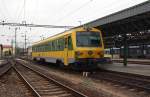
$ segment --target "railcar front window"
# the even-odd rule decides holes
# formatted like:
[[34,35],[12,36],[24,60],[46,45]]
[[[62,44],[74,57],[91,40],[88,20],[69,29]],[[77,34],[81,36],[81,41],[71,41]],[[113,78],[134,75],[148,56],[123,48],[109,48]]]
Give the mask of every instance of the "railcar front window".
[[101,46],[101,42],[100,39],[101,41],[100,37],[100,33],[98,32],[77,32],[76,37],[77,43],[77,47],[97,47]]

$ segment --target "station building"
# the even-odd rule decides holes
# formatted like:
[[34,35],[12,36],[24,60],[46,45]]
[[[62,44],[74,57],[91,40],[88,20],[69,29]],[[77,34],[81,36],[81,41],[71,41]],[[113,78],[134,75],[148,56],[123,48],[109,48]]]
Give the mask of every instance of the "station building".
[[2,58],[2,45],[0,43],[0,58]]
[[0,58],[7,56],[13,55],[12,54],[13,49],[11,45],[4,45],[0,44]]

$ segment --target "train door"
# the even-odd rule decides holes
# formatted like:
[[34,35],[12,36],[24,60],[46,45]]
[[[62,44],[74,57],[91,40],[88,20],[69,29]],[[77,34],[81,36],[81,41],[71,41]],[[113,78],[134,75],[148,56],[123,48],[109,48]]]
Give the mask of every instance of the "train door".
[[68,64],[68,36],[65,36],[65,42],[64,55],[64,65],[67,66]]
[[64,64],[67,66],[69,63],[69,59],[72,55],[73,46],[72,41],[71,35],[69,35],[65,37],[65,43],[64,56]]

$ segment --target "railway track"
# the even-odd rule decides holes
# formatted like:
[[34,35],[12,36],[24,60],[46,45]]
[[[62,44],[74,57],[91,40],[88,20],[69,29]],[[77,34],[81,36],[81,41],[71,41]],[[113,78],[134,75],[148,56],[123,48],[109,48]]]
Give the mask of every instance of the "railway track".
[[132,89],[136,89],[148,92],[149,94],[150,92],[150,77],[138,75],[125,73],[117,72],[105,71],[103,72],[99,72],[95,75],[90,75],[90,77],[96,79],[101,80],[105,80],[116,84],[120,84],[124,86],[127,86]]
[[5,63],[7,64],[1,64],[0,67],[0,77],[4,75],[5,73],[9,71],[11,67],[12,67],[10,62]]
[[12,65],[9,61],[6,65],[5,63],[2,69],[1,67],[0,69],[4,70],[0,73],[1,77],[0,75],[0,88],[1,86],[0,91],[0,97],[34,97],[32,94],[25,85],[25,84],[19,77],[12,67]]
[[87,96],[69,87],[65,86],[57,81],[53,79],[51,79],[45,75],[26,66],[22,64],[17,63],[14,67],[14,68],[18,73],[21,78],[22,76],[22,78],[30,88],[36,97],[87,97]]
[[[140,93],[145,93],[143,97],[145,97],[145,95],[149,95],[150,93],[149,89],[145,87],[149,85],[150,81],[150,77],[146,76],[139,75],[127,73],[120,72],[108,71],[96,70],[96,72],[92,74],[89,73],[89,75],[90,79],[95,80],[97,81],[95,82],[102,82],[100,81],[104,80],[104,82],[112,83],[116,88],[117,85],[118,89],[120,86],[120,88],[124,87],[122,88],[126,87],[130,92],[131,89],[132,93],[136,93],[140,91]],[[78,75],[81,75],[81,73],[74,72],[69,70],[69,71],[53,67],[52,66],[51,68],[55,69],[63,71],[66,73]],[[49,64],[46,66],[44,67],[47,67],[43,69],[48,70],[50,70],[47,68],[50,68],[49,65]],[[93,97],[97,97],[99,96],[95,96]],[[23,63],[25,62],[23,61],[22,61]],[[46,63],[44,64],[45,65],[46,65]],[[38,65],[40,66],[39,63]],[[89,96],[92,97],[94,96]],[[43,63],[42,66],[43,67]],[[122,91],[124,91],[123,89]],[[90,93],[89,91],[88,93]],[[140,97],[142,97],[141,95]],[[141,85],[143,86],[140,86]],[[126,89],[125,90],[126,92]]]
[[[144,91],[142,90],[149,92],[150,92],[150,77],[148,76],[139,75],[135,74],[127,73],[120,72],[110,71],[101,71],[103,72],[96,71],[96,74],[90,74],[89,77],[100,80],[106,80],[113,83],[120,84],[125,86],[129,86],[127,87],[140,90]],[[65,70],[66,73],[70,73],[70,71],[66,72],[68,71]]]

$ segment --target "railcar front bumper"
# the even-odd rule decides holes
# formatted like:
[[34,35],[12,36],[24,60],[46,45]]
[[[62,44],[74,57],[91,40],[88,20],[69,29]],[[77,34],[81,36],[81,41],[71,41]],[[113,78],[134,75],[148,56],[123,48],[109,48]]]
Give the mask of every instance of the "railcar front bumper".
[[98,64],[103,64],[107,62],[107,59],[103,58],[80,58],[79,60],[78,58],[75,62],[75,67],[79,69],[86,70],[90,70],[97,69],[98,68]]

